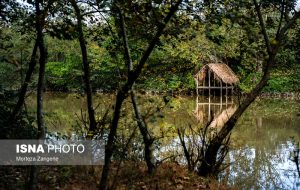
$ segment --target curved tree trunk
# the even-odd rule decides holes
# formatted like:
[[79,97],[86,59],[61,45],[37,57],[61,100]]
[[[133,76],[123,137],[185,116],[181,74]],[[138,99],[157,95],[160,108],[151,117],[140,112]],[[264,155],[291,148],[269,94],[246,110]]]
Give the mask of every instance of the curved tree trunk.
[[[198,168],[198,174],[202,176],[207,176],[212,174],[216,171],[214,167],[216,163],[217,159],[217,154],[222,144],[224,139],[228,136],[231,131],[236,124],[237,121],[244,112],[248,107],[256,98],[267,83],[269,76],[270,71],[268,67],[264,74],[264,75],[258,85],[248,94],[246,98],[243,102],[238,108],[229,120],[228,120],[220,131],[215,138],[211,141],[206,150],[203,160],[201,164]],[[273,56],[268,60],[268,64],[273,65],[274,63],[275,56]]]
[[[45,86],[44,82],[45,76],[45,67],[47,59],[47,50],[44,43],[44,37],[43,33],[44,19],[43,13],[40,9],[40,2],[41,1],[37,0],[35,1],[36,15],[36,24],[37,40],[37,44],[39,48],[40,57],[39,60],[39,73],[37,91],[37,124],[38,128],[37,139],[41,139],[45,138],[45,130],[43,114],[43,95]],[[29,190],[33,190],[37,189],[37,181],[38,167],[36,166],[31,166],[30,171]]]
[[148,173],[152,174],[155,168],[155,159],[153,153],[153,144],[154,140],[151,136],[149,132],[148,128],[143,118],[142,117],[141,112],[139,108],[135,94],[133,90],[132,88],[131,93],[130,92],[132,102],[134,109],[135,114],[137,121],[137,122],[140,132],[142,135],[144,143],[144,156],[148,169]]
[[26,73],[26,75],[23,83],[18,96],[18,101],[13,110],[11,116],[10,120],[13,121],[14,121],[15,117],[18,115],[21,110],[24,103],[27,90],[29,82],[30,82],[32,75],[36,65],[36,56],[38,47],[38,43],[39,39],[36,39],[32,52],[30,61],[29,62],[29,67]]
[[36,6],[38,18],[39,22],[37,22],[37,33],[39,41],[38,42],[39,49],[40,53],[39,64],[39,73],[37,91],[37,114],[38,134],[38,138],[40,139],[45,137],[45,130],[43,114],[43,95],[45,87],[45,67],[47,59],[47,50],[44,43],[43,30],[43,21],[42,14],[39,7],[39,1],[37,1]]
[[[268,82],[271,68],[274,66],[276,56],[281,45],[283,39],[286,34],[287,30],[291,28],[300,17],[300,13],[296,12],[292,18],[281,28],[282,22],[282,18],[280,21],[275,39],[276,43],[271,44],[269,38],[260,8],[260,6],[256,0],[253,0],[259,23],[263,37],[265,42],[266,48],[268,54],[268,58],[264,67],[263,71],[263,75],[261,79],[254,89],[248,94],[245,99],[232,116],[225,124],[224,126],[217,135],[210,143],[204,154],[203,160],[201,164],[198,168],[199,175],[205,176],[212,175],[215,171],[215,167],[217,156],[219,150],[222,145],[223,140],[227,137],[236,124],[240,117],[248,107],[256,98],[259,95],[263,88]],[[285,14],[284,9],[282,9],[281,15]],[[284,4],[280,5],[284,7]]]
[[[155,168],[155,161],[153,153],[153,144],[154,140],[151,136],[148,129],[147,125],[144,120],[141,114],[141,113],[137,100],[134,90],[134,87],[131,88],[130,94],[135,114],[135,115],[140,132],[143,138],[144,144],[144,158],[148,168],[148,173],[152,174]],[[127,62],[128,72],[128,74],[133,71],[133,65],[129,47],[127,34],[126,31],[124,17],[120,8],[117,8],[119,13],[120,22],[120,26],[123,40],[124,52],[125,61]]]
[[96,129],[96,122],[95,117],[92,100],[92,91],[90,81],[90,70],[88,60],[87,50],[86,43],[83,32],[82,25],[82,18],[80,10],[75,0],[71,0],[71,3],[75,11],[76,16],[77,20],[77,30],[79,35],[78,38],[80,44],[82,56],[82,62],[84,74],[83,78],[84,78],[85,87],[85,91],[87,96],[87,106],[90,124],[89,122],[89,131],[93,131],[92,132]]
[[164,29],[171,18],[174,15],[182,1],[183,0],[178,0],[175,5],[171,7],[170,11],[159,27],[154,37],[145,51],[135,70],[129,73],[128,74],[128,79],[122,88],[118,91],[116,99],[115,108],[111,125],[110,126],[110,130],[105,150],[105,157],[99,189],[102,190],[107,190],[108,186],[108,178],[111,161],[112,156],[114,151],[114,138],[115,140],[122,105],[133,85],[140,75],[145,64],[150,55],[163,32]]

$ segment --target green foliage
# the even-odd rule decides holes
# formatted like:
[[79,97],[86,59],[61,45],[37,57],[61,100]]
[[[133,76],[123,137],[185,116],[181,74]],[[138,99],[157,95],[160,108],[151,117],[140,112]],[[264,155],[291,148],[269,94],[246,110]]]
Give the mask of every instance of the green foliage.
[[16,69],[14,65],[6,63],[0,62],[0,82],[1,80],[0,86],[5,89],[10,90],[17,88],[20,83],[21,82],[17,82],[20,80],[20,76],[18,72],[16,72]]
[[[32,45],[31,34],[23,34],[18,31],[18,27],[16,26],[9,27],[5,26],[1,27],[0,32],[0,83],[5,89],[9,90],[18,89],[21,83],[21,77],[24,78],[27,66],[26,62],[27,63],[29,59],[30,53],[30,49]],[[1,25],[1,21],[0,24]]]
[[147,78],[143,83],[140,81],[138,81],[137,86],[140,89],[144,88],[143,87],[147,90],[154,90],[163,91],[167,89],[167,87],[164,79],[163,78],[158,76],[159,77],[147,77]]
[[17,96],[14,92],[4,90],[0,94],[0,139],[31,139],[36,137],[37,133],[37,131],[33,124],[34,122],[34,118],[30,116],[25,112],[27,111],[22,111],[14,120],[10,120],[11,112],[12,109],[15,104],[15,101],[17,97]]
[[246,92],[247,93],[251,91],[255,86],[260,79],[261,77],[261,73],[252,73],[245,76],[248,76],[244,78],[244,79],[240,81],[239,88],[240,88],[242,92]]
[[279,69],[274,70],[267,85],[264,89],[264,92],[275,92],[279,93],[292,92],[299,91],[299,84],[300,79],[299,74],[299,67],[298,65],[294,65],[289,69],[283,68],[279,70]]
[[269,92],[277,92],[281,93],[285,92],[289,92],[293,90],[293,84],[291,83],[292,81],[291,79],[285,76],[273,76],[268,82],[267,86],[264,89],[264,91]]
[[[266,54],[264,42],[253,10],[249,9],[251,2],[245,1],[222,1],[214,2],[208,1],[203,4],[186,2],[185,6],[180,14],[178,14],[168,26],[144,68],[142,75],[136,83],[138,89],[165,91],[173,90],[178,91],[195,91],[195,85],[193,76],[204,64],[221,61],[227,63],[239,77],[241,82],[240,87],[244,92],[249,92],[260,78],[262,65],[266,60]],[[46,70],[46,85],[48,90],[82,90],[82,68],[80,47],[76,39],[77,34],[72,18],[72,7],[58,0],[49,11],[53,14],[46,28],[46,42],[49,54]],[[119,22],[116,10],[112,9],[112,13],[107,15],[104,22],[99,22],[93,13],[83,16],[87,23],[83,27],[87,42],[91,79],[93,90],[99,89],[110,92],[116,90],[127,77],[127,69],[125,65],[123,43],[120,34]],[[20,85],[21,71],[24,78],[31,52],[33,36],[32,27],[27,25],[32,18],[30,10],[24,12],[27,8],[19,5],[20,15],[26,16],[24,23],[17,19],[8,27],[2,20],[0,32],[0,70],[1,74],[0,81],[3,88],[10,89],[17,89]],[[169,7],[167,1],[156,1],[151,5],[147,0],[137,2],[121,2],[120,6],[124,12],[127,33],[134,66],[139,61],[141,54],[152,37],[160,21],[166,14]],[[276,70],[265,90],[274,92],[295,91],[300,90],[296,86],[298,80],[297,73],[299,68],[295,66],[299,61],[299,22],[289,33],[276,59],[275,69],[284,69],[295,68],[293,73],[276,75]],[[278,12],[271,6],[274,2],[265,2],[262,11],[266,16],[267,34],[275,34],[278,21]],[[106,0],[98,7],[102,9],[110,5]],[[34,76],[30,87],[36,87],[36,76]],[[21,68],[11,63],[23,63]],[[143,16],[137,13],[143,11]],[[3,4],[3,8],[9,8]]]
[[81,77],[80,62],[79,63],[80,58],[78,56],[76,62],[76,58],[72,57],[67,57],[65,61],[66,62],[48,62],[47,65],[46,70],[47,80],[46,78],[48,88],[54,90],[69,90],[78,88],[78,84],[80,86],[81,81]]
[[175,76],[171,76],[170,79],[169,84],[169,88],[172,90],[178,90],[181,84],[179,77],[180,76],[173,75]]
[[[120,64],[118,63],[124,60],[118,55],[112,57],[106,49],[100,46],[93,42],[91,42],[88,48],[89,52],[88,56],[89,56],[90,65],[91,73],[91,82],[93,87],[99,89],[107,90],[109,91],[114,90],[119,86],[120,78],[120,74],[126,69],[124,63]],[[105,42],[108,43],[110,42]]]

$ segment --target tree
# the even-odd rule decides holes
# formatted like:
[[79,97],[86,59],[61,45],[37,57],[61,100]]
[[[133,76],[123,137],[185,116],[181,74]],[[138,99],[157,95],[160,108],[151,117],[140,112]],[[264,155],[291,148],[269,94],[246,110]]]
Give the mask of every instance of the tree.
[[[38,125],[37,132],[37,138],[40,139],[44,139],[46,134],[43,113],[43,96],[45,85],[45,69],[48,55],[47,50],[45,46],[43,30],[45,25],[45,19],[48,13],[48,8],[52,5],[53,1],[49,1],[46,7],[45,6],[42,12],[41,7],[42,5],[43,7],[43,2],[39,0],[36,0],[34,3],[36,15],[35,13],[35,24],[37,36],[37,40],[36,43],[39,48],[39,73],[37,91],[37,127]],[[34,166],[31,167],[30,176],[29,189],[36,189],[37,187],[37,178],[38,168]]]
[[88,57],[86,43],[82,27],[83,25],[81,12],[75,0],[71,0],[71,3],[75,11],[77,22],[78,39],[80,44],[82,56],[82,62],[84,74],[83,78],[84,78],[85,87],[85,91],[87,96],[87,105],[89,118],[90,124],[89,131],[93,131],[94,132],[96,128],[96,122],[95,117],[92,100],[92,90],[90,82],[90,70],[88,61]]
[[[144,157],[147,164],[148,170],[149,173],[153,173],[155,166],[153,152],[153,143],[154,139],[152,138],[150,134],[146,123],[142,117],[140,109],[137,100],[134,90],[134,89],[133,85],[130,91],[131,100],[133,105],[134,110],[138,126],[144,142]],[[133,70],[133,65],[131,57],[130,50],[128,43],[128,39],[127,36],[125,23],[124,18],[122,11],[118,6],[117,8],[119,13],[120,25],[123,40],[124,52],[125,61],[127,62],[128,72],[128,76]]]
[[167,24],[170,20],[177,10],[182,1],[183,0],[179,0],[173,5],[171,5],[170,11],[161,24],[158,28],[157,31],[144,52],[139,62],[134,70],[128,74],[128,78],[126,82],[117,93],[116,100],[113,117],[112,122],[110,126],[110,131],[108,137],[107,143],[105,149],[105,157],[101,180],[99,189],[104,190],[108,189],[108,185],[107,181],[111,162],[111,158],[113,154],[114,150],[114,141],[116,134],[118,126],[121,110],[122,105],[133,85],[140,75],[145,64],[150,55],[163,32],[163,31]]
[[[38,25],[37,21],[41,19],[45,20],[45,14],[43,14],[40,10],[39,13],[41,18],[39,19],[37,19],[38,15],[37,11],[35,17],[36,33],[35,42],[32,50],[31,57],[28,63],[28,69],[22,86],[21,87],[20,92],[19,90],[18,100],[12,112],[10,119],[11,120],[13,121],[16,116],[18,115],[21,110],[24,103],[25,97],[29,83],[30,81],[36,65],[37,52],[38,50],[39,43],[41,40],[41,35],[38,35],[37,26]],[[18,15],[18,12],[15,8],[13,12],[18,16],[14,19],[24,16],[25,15]],[[40,22],[41,27],[43,28],[44,22]],[[26,16],[30,17],[29,15]],[[18,8],[20,7],[18,6],[17,6]],[[33,22],[33,20],[30,21]],[[43,10],[46,11],[48,10]]]
[[[212,140],[208,146],[206,150],[204,158],[201,164],[198,168],[198,173],[203,176],[212,175],[215,169],[214,167],[217,159],[218,152],[222,144],[224,139],[228,136],[240,117],[248,107],[256,98],[262,90],[267,83],[269,79],[271,69],[276,63],[276,56],[279,50],[283,43],[288,31],[295,23],[300,17],[300,13],[294,9],[294,5],[288,4],[285,0],[276,5],[280,5],[280,17],[278,23],[277,29],[274,37],[270,37],[267,30],[261,9],[265,2],[261,0],[260,4],[255,0],[253,0],[254,9],[257,15],[258,20],[262,35],[264,40],[267,53],[267,57],[264,63],[263,71],[263,75],[258,83],[246,96],[230,119],[226,122],[224,126]],[[292,16],[288,16],[292,14]]]

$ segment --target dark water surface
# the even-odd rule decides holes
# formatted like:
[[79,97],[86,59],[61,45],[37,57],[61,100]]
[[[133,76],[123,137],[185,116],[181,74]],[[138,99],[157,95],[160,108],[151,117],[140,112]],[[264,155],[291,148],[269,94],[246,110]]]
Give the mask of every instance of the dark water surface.
[[[232,132],[231,139],[231,148],[226,161],[232,163],[220,176],[220,180],[226,183],[233,185],[239,189],[300,189],[300,179],[297,173],[295,163],[291,161],[291,153],[295,147],[295,142],[300,142],[300,100],[270,99],[261,99],[255,101],[245,112]],[[171,98],[170,102],[167,107],[161,106],[166,99],[158,96],[147,96],[138,98],[144,112],[150,112],[155,110],[156,116],[148,118],[149,125],[154,133],[167,136],[162,141],[160,149],[156,153],[161,156],[164,151],[171,149],[178,149],[178,146],[173,143],[178,139],[173,129],[177,127],[186,127],[189,125],[199,125],[206,122],[214,117],[214,124],[217,128],[225,122],[227,117],[232,114],[237,107],[237,102],[225,97],[220,98],[190,97],[183,97]],[[88,119],[85,110],[86,106],[84,97],[76,94],[57,94],[47,93],[44,99],[45,103],[45,115],[46,125],[49,131],[55,131],[69,136],[80,128],[81,124],[80,120]],[[95,95],[94,99],[97,115],[102,116],[111,104],[113,105],[113,95]],[[36,103],[34,97],[32,96],[28,98],[27,103],[29,110],[34,110]],[[132,110],[129,103],[125,104],[125,109]],[[129,116],[124,114],[125,120]],[[127,110],[123,110],[125,114]],[[168,131],[170,135],[166,135]]]

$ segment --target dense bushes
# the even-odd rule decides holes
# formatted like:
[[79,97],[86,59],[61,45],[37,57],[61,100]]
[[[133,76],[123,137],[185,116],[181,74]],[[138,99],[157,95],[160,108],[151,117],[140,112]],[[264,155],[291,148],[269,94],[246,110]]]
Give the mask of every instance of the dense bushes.
[[27,115],[26,110],[21,112],[14,120],[10,119],[11,115],[11,111],[14,105],[14,102],[17,96],[14,92],[6,91],[2,91],[0,94],[0,127],[1,125],[0,132],[0,139],[27,139],[27,138],[31,139],[36,137],[36,129],[33,124],[36,120],[31,116]]
[[[262,61],[266,54],[263,41],[254,35],[259,30],[256,26],[240,25],[233,20],[222,18],[219,23],[210,23],[204,24],[195,20],[189,20],[183,17],[177,24],[182,28],[180,32],[168,31],[161,38],[146,64],[143,73],[136,83],[138,89],[142,90],[165,91],[195,91],[195,86],[193,75],[206,63],[221,61],[228,64],[240,78],[240,89],[244,92],[249,92],[259,79],[262,68]],[[90,32],[87,40],[88,56],[91,73],[90,78],[93,90],[112,92],[118,89],[122,82],[126,80],[127,70],[125,65],[121,43],[117,38],[113,38],[107,31],[109,26],[104,24],[96,28],[85,28]],[[46,89],[53,91],[83,91],[81,54],[79,45],[76,40],[67,40],[59,39],[46,35],[47,46],[49,54],[46,70]],[[19,33],[17,28],[12,27],[1,29],[4,41],[0,43],[0,84],[4,89],[18,89],[28,67],[32,42],[28,36]],[[297,57],[299,36],[295,28],[287,37],[286,42],[276,58],[276,64],[265,92],[284,92],[299,91],[298,82],[300,69],[298,65],[299,57]],[[129,40],[134,65],[136,64],[147,40],[146,36],[135,34]],[[35,89],[37,81],[37,68],[29,86]],[[14,36],[22,36],[17,40],[9,37],[10,33]],[[129,32],[135,32],[135,28],[129,27]],[[112,32],[118,33],[117,28],[111,28]],[[253,28],[250,32],[248,27]]]

